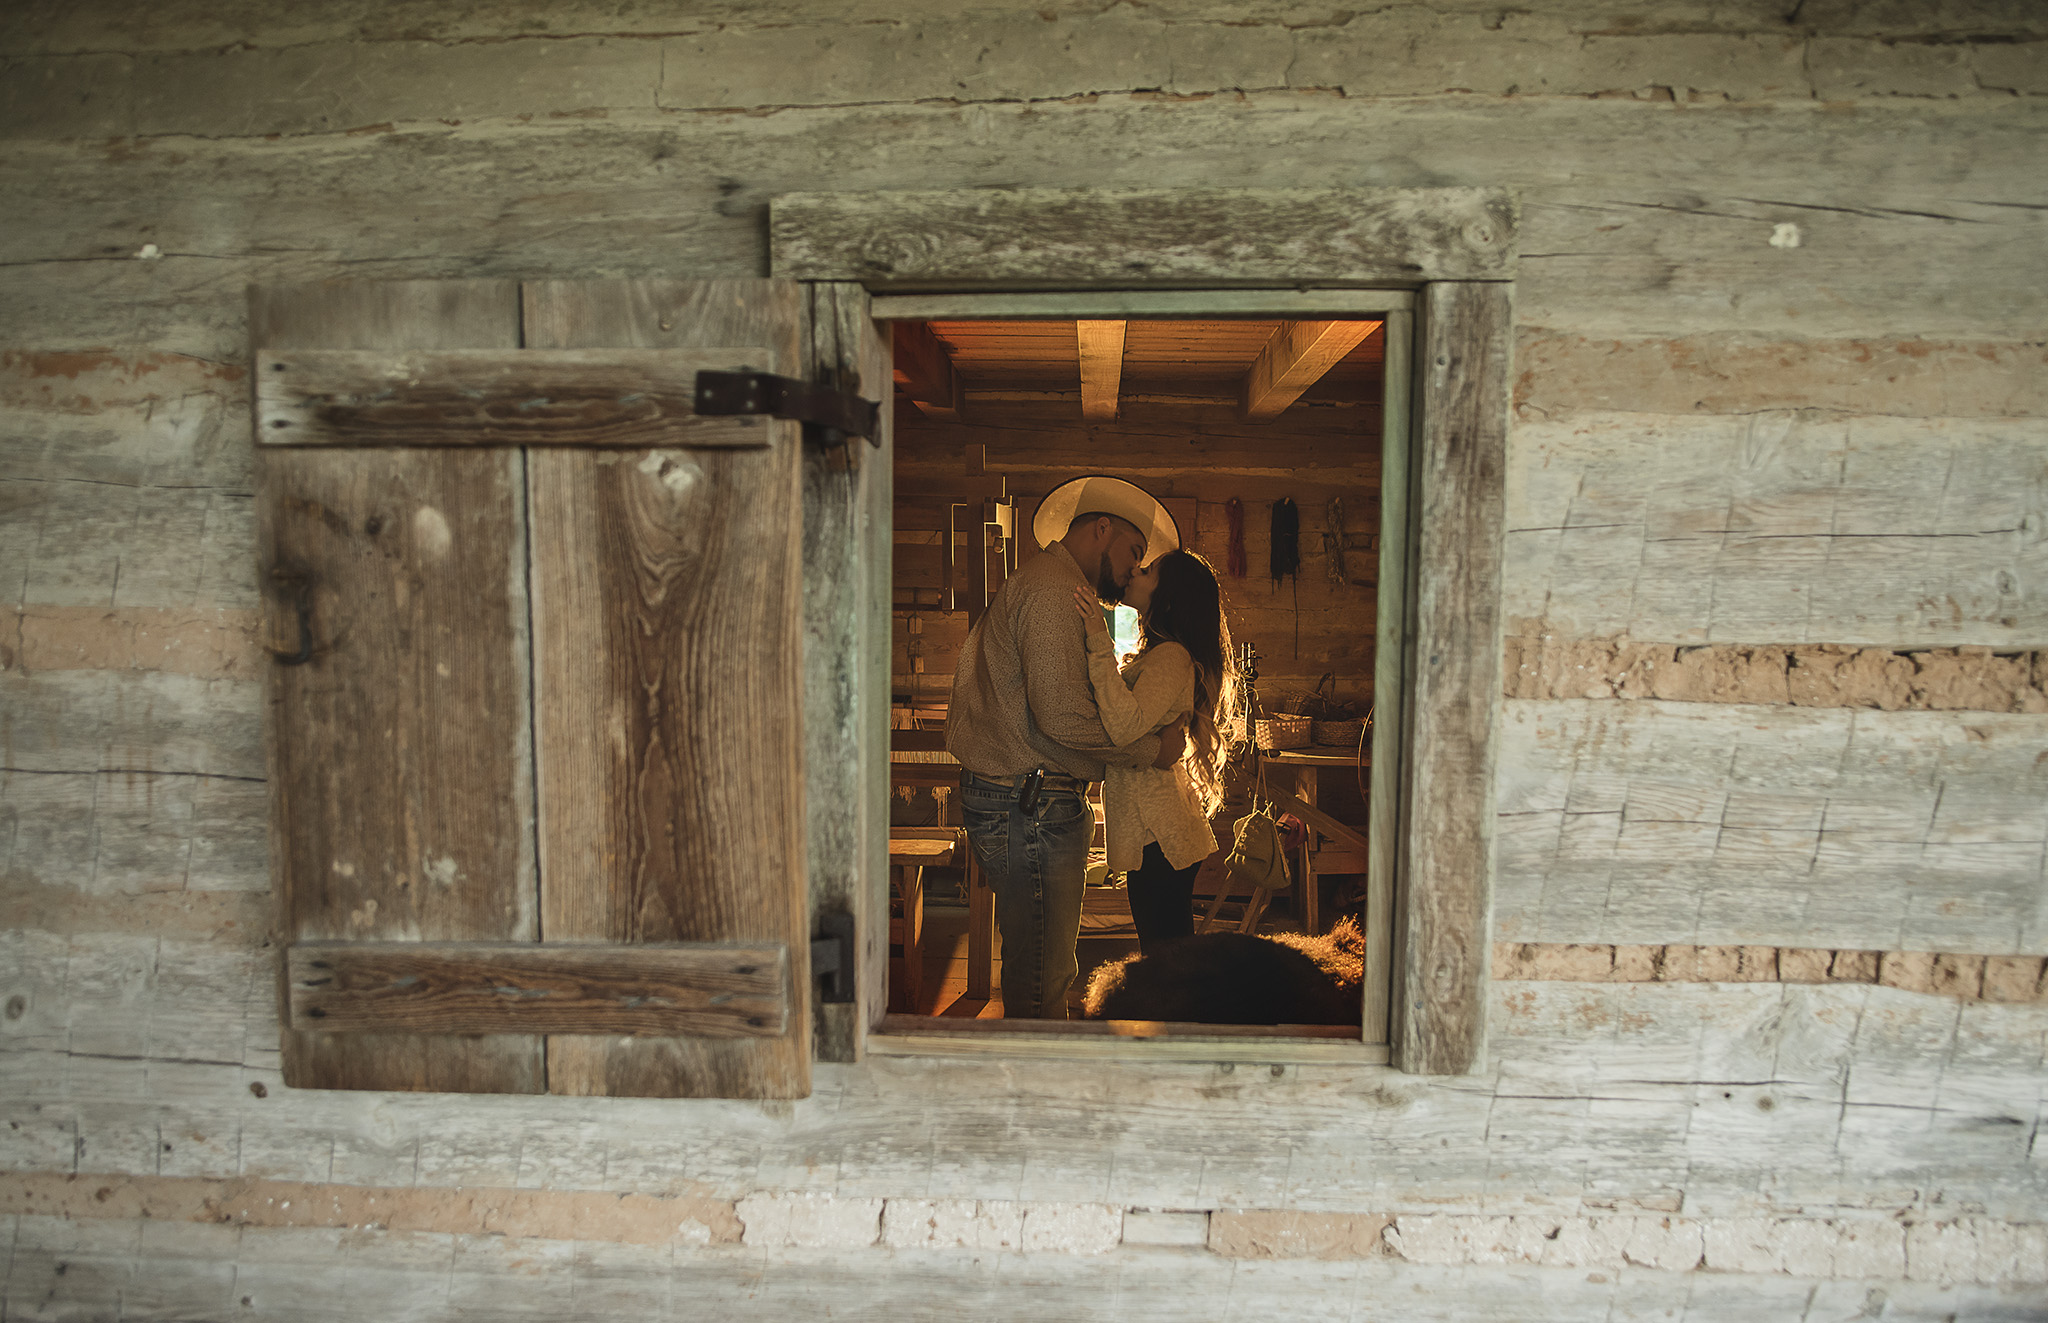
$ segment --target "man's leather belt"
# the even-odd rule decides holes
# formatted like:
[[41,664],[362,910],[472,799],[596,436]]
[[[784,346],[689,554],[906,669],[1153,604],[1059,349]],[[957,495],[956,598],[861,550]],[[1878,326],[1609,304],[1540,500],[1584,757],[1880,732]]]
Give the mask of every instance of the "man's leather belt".
[[[1047,771],[1041,779],[1041,790],[1077,791],[1085,792],[1092,782],[1066,774]],[[1012,789],[1018,787],[1028,773],[1009,776],[992,776],[968,771],[967,776],[985,783]]]

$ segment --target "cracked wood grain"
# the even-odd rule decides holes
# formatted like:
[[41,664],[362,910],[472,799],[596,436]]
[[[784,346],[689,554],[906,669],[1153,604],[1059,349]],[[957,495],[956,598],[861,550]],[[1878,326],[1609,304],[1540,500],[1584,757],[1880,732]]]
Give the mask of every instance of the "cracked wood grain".
[[2048,435],[2038,418],[1914,419],[1785,412],[1717,418],[1587,413],[1518,425],[1508,518],[1509,573],[1504,608],[1512,634],[1585,638],[1619,633],[1689,645],[1718,642],[1864,645],[1895,648],[1983,645],[2022,650],[2048,634],[2048,598],[2032,588],[2048,574],[2048,539],[2041,535],[2041,511],[2048,506],[2048,475],[2035,460]]
[[[483,10],[422,11],[399,0],[359,4],[342,14],[306,13],[287,23],[252,21],[270,12],[259,4],[172,0],[141,12],[111,0],[65,5],[28,3],[11,10],[0,32],[7,49],[25,53],[132,53],[213,49],[240,42],[254,49],[333,41],[483,43],[523,37],[545,40],[684,36],[727,29],[826,29],[874,25],[901,29],[960,16],[945,0],[858,1],[823,12],[807,0],[726,0],[693,6],[686,16],[660,6],[624,6],[579,0],[515,0]],[[1536,29],[1588,37],[1788,35],[1932,43],[2005,42],[2048,35],[2048,24],[2032,8],[1947,2],[1919,4],[1903,10],[1762,0],[1732,0],[1705,14],[1685,0],[1649,0],[1620,12],[1589,5]],[[1361,15],[1307,12],[1275,0],[1235,3],[1203,0],[1178,6],[1154,21],[1169,31],[1210,29],[1293,32],[1340,31]],[[1363,15],[1381,22],[1458,21],[1478,32],[1523,35],[1489,0],[1440,0],[1430,4],[1382,4]],[[1099,4],[1061,0],[1034,8],[1031,15],[1054,32],[1099,13]]]
[[2030,418],[2048,414],[2048,344],[2038,339],[2012,340],[1869,336],[1840,339],[1771,338],[1733,333],[1621,339],[1566,335],[1526,326],[1518,333],[1515,407],[1518,420],[1569,420],[1572,415],[1733,415],[1778,410],[1824,411],[1853,417]]
[[1920,951],[1841,950],[1805,947],[1657,945],[1638,944],[1497,942],[1493,948],[1493,977],[1497,980],[1547,980],[1636,983],[1699,982],[1873,983],[1908,991],[1994,1002],[2048,1001],[2048,958],[2038,955],[1975,955]]
[[21,607],[102,607],[116,609],[251,610],[259,603],[251,548],[255,537],[253,502],[248,492],[62,479],[0,479],[0,591]]
[[2048,768],[2039,762],[2039,717],[1703,704],[1509,699],[1506,708],[1499,795],[1501,858],[1496,891],[1495,934],[1505,940],[1898,950],[1916,945],[1983,956],[2048,952],[2043,863],[2048,846]]
[[1915,650],[1819,645],[1694,644],[1640,643],[1633,640],[1510,636],[1505,642],[1505,693],[1512,699],[1617,699],[1918,710],[2048,713],[2048,651],[1997,653],[1986,647]]

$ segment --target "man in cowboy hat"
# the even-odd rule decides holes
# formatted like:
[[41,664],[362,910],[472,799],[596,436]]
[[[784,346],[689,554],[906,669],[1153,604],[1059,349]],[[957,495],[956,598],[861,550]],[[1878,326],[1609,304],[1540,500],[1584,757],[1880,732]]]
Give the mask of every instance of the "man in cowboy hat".
[[1093,818],[1084,797],[1089,783],[1102,780],[1105,764],[1169,767],[1185,749],[1185,728],[1176,726],[1118,750],[1104,731],[1088,679],[1084,625],[1073,606],[1075,586],[1089,586],[1106,604],[1120,601],[1135,569],[1181,541],[1172,516],[1145,490],[1119,479],[1095,474],[1065,483],[1040,502],[1032,531],[1043,552],[1025,562],[1001,587],[966,641],[957,669],[949,708],[947,748],[964,766],[962,801],[968,838],[995,894],[1002,945],[1002,985],[1005,1017],[1065,1019],[1067,992],[1078,972],[1076,944]]

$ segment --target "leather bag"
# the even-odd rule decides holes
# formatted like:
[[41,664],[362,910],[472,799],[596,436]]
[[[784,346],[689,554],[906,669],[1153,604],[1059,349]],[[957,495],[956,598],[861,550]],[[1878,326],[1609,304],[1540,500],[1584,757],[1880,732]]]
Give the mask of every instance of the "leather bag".
[[1248,891],[1255,888],[1281,890],[1289,887],[1282,830],[1268,808],[1260,807],[1236,821],[1233,846],[1224,864],[1232,889]]

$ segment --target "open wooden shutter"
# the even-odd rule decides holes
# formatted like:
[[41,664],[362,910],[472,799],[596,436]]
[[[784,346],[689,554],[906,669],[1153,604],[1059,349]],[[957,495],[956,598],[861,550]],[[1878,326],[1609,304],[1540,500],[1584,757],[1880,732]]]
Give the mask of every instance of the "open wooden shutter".
[[764,418],[698,418],[690,407],[696,370],[752,368],[799,376],[803,289],[790,281],[383,283],[256,292],[253,301],[262,569],[272,650],[269,733],[274,865],[285,932],[285,1080],[300,1087],[677,1096],[798,1097],[808,1093],[811,1029],[799,646],[802,608],[800,426]]

